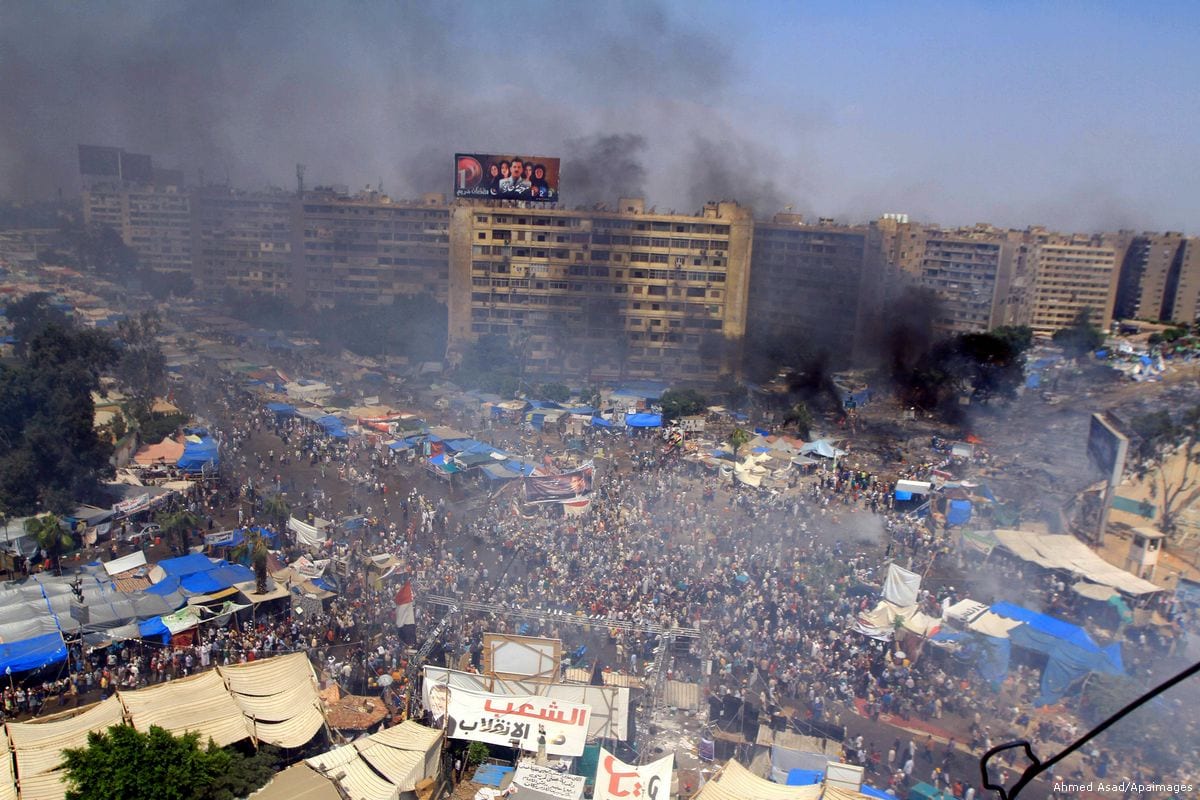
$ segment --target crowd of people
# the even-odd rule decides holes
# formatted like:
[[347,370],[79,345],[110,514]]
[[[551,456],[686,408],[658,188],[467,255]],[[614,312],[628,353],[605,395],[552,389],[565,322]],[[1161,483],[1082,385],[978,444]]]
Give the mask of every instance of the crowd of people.
[[[577,666],[623,673],[653,684],[656,665],[676,680],[703,682],[714,697],[731,697],[767,715],[783,715],[802,725],[859,718],[963,732],[937,748],[891,746],[857,736],[844,741],[845,756],[897,791],[924,780],[968,799],[978,788],[978,775],[955,766],[953,753],[977,754],[1015,734],[1030,737],[1044,752],[1061,745],[1062,729],[1038,723],[1031,714],[1037,672],[1018,665],[999,693],[979,681],[969,666],[935,649],[871,639],[853,630],[856,617],[873,606],[889,560],[929,577],[919,602],[932,612],[967,595],[979,601],[1043,599],[1056,589],[1053,576],[1036,579],[999,560],[979,574],[944,529],[895,507],[891,483],[862,459],[823,463],[790,492],[763,492],[726,483],[713,490],[718,477],[653,436],[597,441],[616,457],[600,470],[587,515],[567,516],[556,506],[523,507],[517,482],[466,514],[446,485],[418,470],[402,469],[395,455],[362,437],[334,440],[306,421],[269,412],[232,380],[211,376],[204,412],[222,432],[223,479],[191,500],[206,524],[278,524],[267,513],[266,498],[284,491],[296,517],[363,520],[355,529],[337,529],[316,552],[284,536],[277,559],[286,564],[303,554],[360,564],[368,555],[389,554],[401,565],[387,581],[374,580],[362,569],[351,569],[321,614],[300,615],[288,609],[210,627],[191,645],[168,648],[136,641],[71,657],[72,673],[37,693],[5,692],[5,710],[18,713],[38,702],[66,704],[89,691],[141,686],[208,667],[303,649],[326,676],[355,692],[383,693],[396,721],[410,708],[408,667],[414,643],[401,640],[393,622],[396,581],[411,580],[416,593],[468,600],[491,607],[445,632],[429,659],[479,670],[485,630],[560,637]],[[661,630],[702,630],[687,652],[658,656],[665,644]],[[519,430],[477,420],[482,436],[517,438]],[[544,611],[542,620],[513,620],[503,613],[511,607]],[[941,462],[903,468],[902,477],[924,478]],[[581,619],[623,621],[629,625],[570,624]],[[642,464],[644,469],[617,469],[621,463]]]

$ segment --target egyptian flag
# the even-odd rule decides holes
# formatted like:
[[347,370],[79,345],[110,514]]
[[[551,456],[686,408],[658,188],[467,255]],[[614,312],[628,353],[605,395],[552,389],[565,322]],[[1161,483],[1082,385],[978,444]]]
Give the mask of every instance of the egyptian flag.
[[396,623],[402,640],[409,645],[415,645],[416,641],[415,615],[413,601],[413,593],[410,581],[406,581],[394,597],[394,601],[396,608]]

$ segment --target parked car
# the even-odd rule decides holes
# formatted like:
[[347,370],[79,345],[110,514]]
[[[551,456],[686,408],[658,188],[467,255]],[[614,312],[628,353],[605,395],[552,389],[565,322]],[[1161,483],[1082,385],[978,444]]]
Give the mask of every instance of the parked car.
[[159,524],[152,523],[143,526],[141,529],[135,532],[128,532],[125,537],[125,542],[140,546],[149,543],[155,538],[161,535],[161,528]]

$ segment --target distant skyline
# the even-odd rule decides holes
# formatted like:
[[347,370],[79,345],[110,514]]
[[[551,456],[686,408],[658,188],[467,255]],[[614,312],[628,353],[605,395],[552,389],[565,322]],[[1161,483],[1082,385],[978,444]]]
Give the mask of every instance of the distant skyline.
[[1039,224],[1066,231],[1133,229],[1200,231],[1200,47],[1200,4],[1156,3],[531,3],[126,2],[80,3],[7,0],[0,16],[0,197],[26,200],[79,191],[76,144],[112,145],[153,155],[157,164],[245,188],[293,187],[295,163],[307,164],[306,184],[377,185],[398,198],[451,189],[454,151],[561,155],[563,202],[571,207],[637,193],[662,210],[694,211],[706,200],[737,199],[764,217],[789,205],[801,213],[859,223],[890,211],[948,226],[985,222],[1020,228]]

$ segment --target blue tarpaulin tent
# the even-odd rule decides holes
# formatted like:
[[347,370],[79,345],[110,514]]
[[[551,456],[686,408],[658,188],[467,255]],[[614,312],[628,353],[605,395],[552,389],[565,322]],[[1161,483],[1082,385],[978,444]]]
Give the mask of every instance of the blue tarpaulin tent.
[[215,467],[219,465],[219,459],[218,446],[215,440],[206,437],[197,442],[189,441],[185,443],[184,452],[176,463],[177,467],[186,472],[200,472],[207,466]]
[[334,438],[342,439],[349,438],[349,434],[346,430],[343,421],[338,417],[334,415],[327,415],[316,420],[316,423],[324,430],[326,434]]
[[67,657],[67,649],[60,630],[16,642],[0,644],[0,672],[18,673],[36,669],[64,661]]
[[272,402],[267,404],[266,408],[270,411],[282,416],[293,416],[296,412],[296,407],[289,404]]
[[972,505],[969,500],[961,499],[950,500],[946,515],[946,525],[962,525],[970,520],[972,513]]
[[787,775],[786,785],[791,786],[811,785],[820,783],[825,779],[824,771],[795,768],[790,770]]
[[643,413],[629,415],[625,417],[625,423],[627,427],[636,428],[659,427],[663,424],[661,414]]
[[212,570],[216,565],[210,558],[198,553],[193,553],[189,555],[162,560],[157,564],[167,576],[181,578],[188,575]]
[[170,634],[169,630],[163,622],[161,616],[157,616],[150,619],[139,622],[139,636],[143,639],[149,639],[158,638],[164,645],[170,640]]

